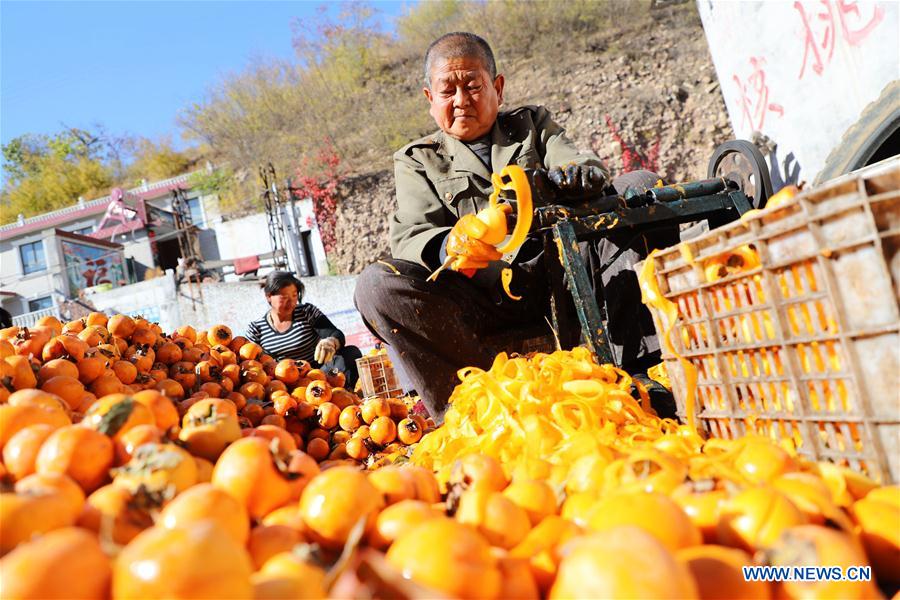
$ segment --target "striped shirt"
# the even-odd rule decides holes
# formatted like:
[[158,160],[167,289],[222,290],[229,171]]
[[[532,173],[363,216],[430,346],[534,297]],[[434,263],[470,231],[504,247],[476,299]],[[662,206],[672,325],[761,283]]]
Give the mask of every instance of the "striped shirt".
[[292,324],[286,332],[277,332],[268,321],[268,312],[259,319],[252,321],[247,328],[247,339],[260,345],[265,353],[278,360],[285,358],[314,362],[315,348],[320,340],[329,337],[336,337],[343,347],[345,337],[318,308],[311,304],[305,303],[297,305],[292,314]]

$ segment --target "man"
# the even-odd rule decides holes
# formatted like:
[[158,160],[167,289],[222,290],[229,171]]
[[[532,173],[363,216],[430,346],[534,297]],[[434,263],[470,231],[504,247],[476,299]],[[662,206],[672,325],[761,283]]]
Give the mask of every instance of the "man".
[[[398,207],[390,222],[392,260],[369,266],[358,278],[355,297],[357,308],[374,334],[395,348],[401,367],[437,422],[441,422],[460,369],[467,366],[490,367],[495,352],[485,344],[483,337],[543,323],[548,310],[549,288],[538,239],[529,238],[514,256],[500,258],[494,247],[467,236],[457,221],[487,206],[492,187],[490,174],[510,164],[549,170],[549,179],[562,196],[605,187],[610,173],[597,157],[580,153],[543,107],[525,106],[500,114],[505,81],[497,72],[491,46],[475,34],[455,32],[439,37],[426,51],[424,93],[439,132],[408,144],[394,155]],[[595,286],[605,288],[609,302],[610,334],[618,360],[626,367],[645,369],[659,360],[659,348],[650,316],[641,304],[635,275],[629,268],[646,253],[647,247],[631,248],[622,239],[601,241],[590,255],[591,268],[621,252],[611,268],[602,274],[595,268]],[[444,261],[448,253],[489,264],[473,274],[443,271],[434,281],[425,281]],[[624,186],[651,187],[657,178],[648,172],[633,172],[616,179],[612,184],[624,192]],[[502,292],[498,275],[510,262],[514,272],[512,291],[523,298],[514,302]]]

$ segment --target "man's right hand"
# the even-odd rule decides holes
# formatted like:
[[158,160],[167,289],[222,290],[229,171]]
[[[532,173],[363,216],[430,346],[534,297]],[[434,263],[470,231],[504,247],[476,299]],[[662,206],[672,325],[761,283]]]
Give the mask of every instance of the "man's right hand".
[[456,259],[451,265],[452,270],[484,268],[491,261],[500,260],[502,254],[492,245],[486,243],[480,240],[487,232],[487,226],[473,215],[465,215],[454,225],[447,237],[446,246],[447,255]]

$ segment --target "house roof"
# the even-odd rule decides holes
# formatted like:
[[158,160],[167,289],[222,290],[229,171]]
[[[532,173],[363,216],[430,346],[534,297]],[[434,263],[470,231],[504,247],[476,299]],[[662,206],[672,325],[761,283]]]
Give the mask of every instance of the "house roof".
[[[56,227],[63,224],[104,212],[111,201],[110,195],[97,199],[78,203],[64,208],[27,218],[22,222],[15,222],[0,226],[0,240],[7,240],[29,233]],[[126,198],[130,197],[145,200],[160,197],[177,188],[186,187],[192,172],[167,179],[149,183],[127,190]]]
[[56,228],[54,232],[56,236],[79,242],[87,243],[94,246],[98,246],[113,249],[121,249],[125,247],[121,244],[89,236],[85,236]]

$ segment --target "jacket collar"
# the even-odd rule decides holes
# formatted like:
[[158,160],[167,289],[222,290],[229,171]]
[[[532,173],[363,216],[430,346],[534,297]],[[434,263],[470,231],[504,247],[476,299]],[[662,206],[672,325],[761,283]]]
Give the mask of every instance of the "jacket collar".
[[[440,144],[438,152],[450,158],[453,170],[468,172],[478,175],[487,181],[491,181],[491,173],[478,156],[464,143],[439,130],[435,135]],[[522,143],[514,141],[499,123],[501,114],[492,126],[491,135],[492,148],[491,155],[492,167],[498,172],[518,155],[522,147]]]

